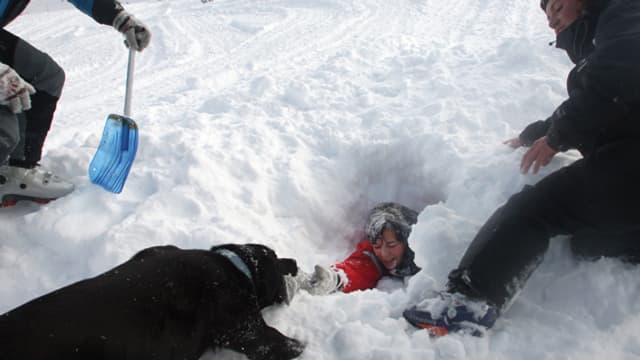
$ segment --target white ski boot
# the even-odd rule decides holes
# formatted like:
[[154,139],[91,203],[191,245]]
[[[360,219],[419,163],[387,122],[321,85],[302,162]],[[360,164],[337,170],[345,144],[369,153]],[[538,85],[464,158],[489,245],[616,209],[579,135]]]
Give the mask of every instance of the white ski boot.
[[50,172],[43,169],[39,166],[30,169],[19,167],[5,165],[0,167],[0,207],[6,207],[15,205],[17,201],[24,200],[28,200],[43,204],[66,195],[74,190],[74,184],[55,175]]

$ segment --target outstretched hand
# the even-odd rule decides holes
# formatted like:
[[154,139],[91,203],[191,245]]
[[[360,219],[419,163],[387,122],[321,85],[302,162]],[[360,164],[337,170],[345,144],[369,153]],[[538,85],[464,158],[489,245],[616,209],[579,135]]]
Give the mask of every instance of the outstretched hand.
[[311,274],[307,288],[301,287],[313,295],[326,295],[340,290],[342,285],[341,279],[336,269],[324,267],[319,265],[315,265],[313,274]]
[[522,146],[523,145],[522,142],[519,137],[515,137],[515,138],[510,139],[503,142],[503,144],[505,144],[509,146],[514,149],[516,149]]
[[521,165],[520,170],[522,174],[527,174],[533,164],[532,174],[536,174],[542,166],[548,165],[551,160],[555,155],[558,152],[549,146],[546,140],[546,136],[542,137],[534,142],[524,155],[521,161]]

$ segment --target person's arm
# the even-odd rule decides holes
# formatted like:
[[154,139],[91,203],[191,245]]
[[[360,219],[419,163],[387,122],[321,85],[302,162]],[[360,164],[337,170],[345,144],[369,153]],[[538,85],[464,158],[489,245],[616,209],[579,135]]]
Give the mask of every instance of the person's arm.
[[382,276],[382,270],[376,262],[374,253],[366,251],[371,250],[371,246],[368,241],[362,241],[358,246],[357,250],[342,262],[328,267],[315,264],[314,273],[306,273],[299,268],[296,276],[285,276],[285,281],[287,289],[287,295],[289,302],[299,290],[304,290],[313,295],[327,295],[340,291],[347,293],[358,290],[364,290],[374,288],[379,280]]
[[521,146],[530,147],[537,140],[546,135],[551,123],[550,118],[545,120],[539,120],[534,122],[530,124],[519,134],[518,138],[520,141]]
[[582,150],[591,150],[601,136],[615,123],[621,121],[628,113],[628,109],[621,100],[620,93],[614,89],[611,83],[620,80],[619,85],[624,86],[620,75],[613,69],[599,69],[599,64],[595,64],[586,70],[592,72],[584,74],[584,82],[590,84],[586,87],[575,89],[570,93],[569,98],[562,103],[555,111],[551,117],[551,122],[546,135],[546,142],[553,149],[557,151],[564,151],[574,148]]
[[69,0],[73,5],[84,13],[93,18],[98,23],[106,25],[112,25],[115,18],[120,12],[124,10],[122,6],[118,1],[110,0]]
[[516,149],[522,146],[529,147],[533,145],[535,141],[545,136],[550,126],[550,119],[536,121],[528,125],[517,137],[502,142],[514,149]]
[[610,5],[600,16],[594,42],[596,46],[594,52],[579,63],[570,73],[567,81],[569,96],[554,112],[549,120],[550,124],[546,136],[536,141],[523,157],[521,164],[521,172],[526,173],[532,164],[535,173],[540,166],[547,165],[557,151],[565,151],[572,148],[579,149],[585,156],[610,139],[640,133],[640,127],[629,114],[640,102],[640,22],[640,10],[634,2],[623,2]]
[[149,45],[151,37],[150,30],[142,22],[126,11],[118,1],[114,0],[68,0],[80,10],[94,19],[98,23],[112,26],[125,36],[125,45],[138,51],[141,51]]
[[592,150],[599,140],[606,138],[613,129],[629,129],[631,124],[626,124],[631,106],[636,106],[640,100],[640,26],[638,22],[640,11],[634,3],[619,3],[616,5],[612,4],[600,17],[595,38],[596,47],[593,53],[575,67],[569,75],[568,82],[569,97],[556,110],[551,117],[550,126],[546,135],[548,146],[561,152],[571,148],[582,150]]
[[377,263],[369,242],[366,240],[358,244],[358,248],[346,259],[342,262],[333,265],[332,268],[336,269],[342,272],[343,277],[342,292],[347,293],[354,291],[370,289],[374,288],[379,280],[383,275],[383,271],[380,264]]

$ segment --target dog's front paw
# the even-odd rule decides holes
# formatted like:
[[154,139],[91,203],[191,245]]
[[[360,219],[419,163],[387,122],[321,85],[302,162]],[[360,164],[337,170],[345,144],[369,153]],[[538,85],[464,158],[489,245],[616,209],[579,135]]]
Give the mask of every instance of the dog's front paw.
[[264,331],[254,334],[258,335],[249,339],[238,338],[241,343],[230,344],[230,348],[235,349],[246,354],[249,359],[254,360],[284,360],[297,358],[304,350],[305,346],[302,342],[284,335],[275,329],[265,325]]
[[303,343],[295,339],[291,338],[287,338],[285,342],[284,349],[280,358],[285,359],[292,359],[297,357],[304,351],[305,347]]

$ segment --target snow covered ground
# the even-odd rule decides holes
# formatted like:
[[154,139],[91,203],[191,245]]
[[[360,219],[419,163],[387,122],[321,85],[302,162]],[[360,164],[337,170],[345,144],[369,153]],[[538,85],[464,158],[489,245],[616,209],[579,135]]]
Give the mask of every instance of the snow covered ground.
[[[536,1],[476,0],[219,0],[204,4],[197,0],[137,1],[126,6],[153,30],[152,46],[137,57],[133,109],[141,134],[138,157],[122,195],[113,195],[90,183],[86,174],[108,113],[122,111],[127,54],[120,35],[61,2],[39,0],[31,11],[17,19],[9,29],[51,55],[66,69],[67,82],[45,149],[42,164],[76,183],[77,191],[48,205],[23,204],[0,211],[0,313],[59,287],[104,272],[149,245],[172,244],[187,248],[206,248],[219,243],[259,242],[273,247],[281,256],[295,257],[304,270],[341,260],[353,249],[368,208],[380,201],[397,201],[422,211],[410,241],[423,270],[404,285],[386,279],[375,290],[317,298],[303,292],[290,306],[265,310],[266,320],[286,334],[308,343],[302,359],[640,359],[640,269],[611,259],[583,263],[572,259],[563,238],[555,239],[544,262],[510,310],[484,339],[457,335],[434,339],[406,324],[400,312],[441,286],[481,224],[509,195],[577,158],[576,152],[559,155],[538,176],[518,174],[522,150],[513,151],[502,144],[531,121],[547,117],[564,98],[564,77],[570,67],[563,53],[546,44],[554,38]],[[242,355],[225,350],[206,354],[203,359],[244,359]]]

